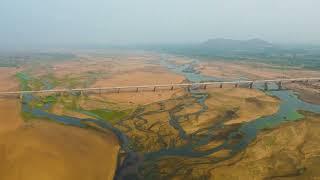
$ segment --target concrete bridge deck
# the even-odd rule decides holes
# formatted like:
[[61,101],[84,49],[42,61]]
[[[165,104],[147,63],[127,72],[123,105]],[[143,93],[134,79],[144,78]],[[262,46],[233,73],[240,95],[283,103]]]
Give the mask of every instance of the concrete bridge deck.
[[266,90],[268,87],[268,83],[277,83],[281,89],[283,83],[306,82],[311,82],[320,81],[320,77],[318,78],[302,78],[282,79],[278,79],[256,80],[247,80],[233,81],[211,82],[191,83],[169,84],[158,84],[152,85],[130,86],[106,87],[83,88],[67,89],[57,89],[43,90],[21,91],[6,91],[0,92],[0,95],[13,95],[34,94],[57,93],[68,93],[77,92],[81,93],[88,92],[97,92],[102,93],[100,92],[118,93],[122,91],[136,91],[136,92],[148,89],[155,91],[158,89],[168,88],[172,90],[178,88],[182,88],[201,87],[205,89],[210,86],[217,86],[221,88],[225,85],[234,85],[234,87],[238,87],[241,85],[247,85],[248,88],[253,88],[253,84],[264,84]]

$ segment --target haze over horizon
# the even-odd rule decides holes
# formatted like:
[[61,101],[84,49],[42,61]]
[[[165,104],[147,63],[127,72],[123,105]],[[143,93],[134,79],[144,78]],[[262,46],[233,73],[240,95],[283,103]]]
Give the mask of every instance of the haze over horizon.
[[319,1],[315,0],[258,0],[229,0],[225,1],[211,0],[196,1],[176,0],[163,0],[159,1],[141,0],[130,1],[120,0],[56,0],[52,1],[34,0],[23,1],[13,0],[3,0],[0,4],[0,18],[1,26],[0,31],[1,47],[56,45],[81,44],[111,44],[115,45],[149,43],[181,43],[202,42],[214,38],[223,38],[244,40],[253,38],[257,38],[276,43],[305,43],[320,44],[320,20]]

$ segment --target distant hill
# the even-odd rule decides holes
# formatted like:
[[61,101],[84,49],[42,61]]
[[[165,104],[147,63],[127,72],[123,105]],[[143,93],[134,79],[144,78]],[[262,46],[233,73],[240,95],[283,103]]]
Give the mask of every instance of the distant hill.
[[260,50],[273,47],[273,44],[270,43],[266,41],[259,39],[240,40],[226,39],[220,38],[216,38],[218,39],[210,39],[200,45],[203,48],[215,50],[234,51],[241,51],[256,50]]
[[145,47],[144,49],[153,50],[160,52],[173,54],[180,55],[202,59],[212,60],[216,59],[220,59],[234,61],[251,61],[267,63],[274,64],[295,66],[307,68],[312,69],[320,69],[320,46],[304,45],[298,45],[274,44],[261,39],[238,40],[218,38],[216,39],[210,39],[202,43],[194,44],[187,44],[165,45],[157,45]]

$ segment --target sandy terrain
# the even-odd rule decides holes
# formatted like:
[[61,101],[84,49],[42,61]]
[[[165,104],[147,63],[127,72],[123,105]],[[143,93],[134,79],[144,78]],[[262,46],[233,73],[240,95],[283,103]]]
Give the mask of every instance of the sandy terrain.
[[237,79],[240,77],[245,77],[249,79],[266,79],[279,78],[312,77],[320,77],[320,72],[316,71],[301,69],[285,69],[280,66],[276,66],[259,63],[239,63],[220,61],[211,61],[209,62],[202,62],[197,68],[202,74],[211,76],[224,78]]
[[279,108],[279,101],[275,98],[267,95],[260,91],[251,89],[241,88],[229,88],[231,89],[223,88],[224,89],[217,88],[213,88],[207,90],[209,94],[209,98],[205,102],[208,107],[207,111],[199,115],[199,117],[191,119],[182,123],[182,126],[187,133],[190,134],[209,126],[222,120],[227,125],[235,124],[252,121],[260,117],[271,115],[277,112]]
[[[50,64],[47,68],[34,68],[32,74],[37,77],[44,75],[49,72],[51,72],[54,78],[54,80],[60,83],[54,88],[59,88],[96,87],[102,87],[125,86],[137,85],[181,83],[185,78],[182,76],[171,72],[161,67],[155,60],[159,59],[158,55],[147,53],[135,53],[131,52],[127,53],[106,53],[93,52],[89,53],[77,53],[77,57],[73,60]],[[104,94],[98,97],[93,95],[92,97],[103,99],[118,103],[123,103],[131,105],[151,103],[153,102],[170,98],[173,94],[183,92],[178,90],[170,91],[158,89],[155,93],[150,88],[148,92],[138,93],[134,93]]]
[[[202,157],[177,157],[171,156],[165,157],[157,161],[156,169],[151,169],[163,175],[162,179],[197,179],[204,176],[204,179],[248,180],[273,179],[319,179],[320,175],[319,167],[320,163],[319,134],[320,126],[319,115],[306,113],[307,115],[305,119],[301,121],[286,123],[275,129],[266,130],[259,135],[246,149],[230,159],[218,163],[214,163],[215,158],[221,158],[228,157],[228,150],[224,150]],[[214,148],[217,143],[213,143]]]
[[[299,68],[284,69],[283,67],[259,63],[240,63],[220,61],[213,61],[209,62],[201,62],[197,68],[202,74],[217,77],[229,79],[233,79],[246,78],[250,80],[261,79],[291,78],[319,77],[320,77],[320,71],[309,70],[305,69]],[[318,104],[320,103],[319,86],[314,86],[301,83],[297,84],[287,83],[282,86],[293,90],[299,94],[299,98],[307,102]]]
[[4,91],[17,90],[19,89],[19,84],[18,80],[14,78],[16,73],[20,70],[16,68],[12,68],[0,67],[0,91]]
[[319,179],[320,175],[319,170],[320,160],[319,156],[320,154],[319,143],[320,137],[318,132],[320,129],[320,125],[319,116],[310,114],[305,120],[286,124],[273,130],[269,130],[258,136],[257,140],[246,149],[244,153],[238,155],[228,162],[221,163],[218,167],[212,170],[211,173],[213,179],[275,179],[279,178],[298,179]]
[[21,100],[17,99],[0,98],[0,135],[3,133],[14,130],[19,127],[23,124],[23,120],[21,116],[20,107],[20,101]]
[[13,180],[23,179],[28,180],[40,179],[44,180],[57,179],[61,180],[80,179],[86,180],[97,179],[105,180],[106,179],[112,179],[116,168],[117,155],[119,148],[116,138],[111,134],[99,134],[90,130],[82,129],[74,127],[64,126],[57,124],[44,121],[40,122],[38,121],[15,130],[0,136],[0,179]]
[[62,104],[57,104],[56,106],[55,104],[51,110],[51,112],[57,115],[62,116],[66,116],[75,117],[83,119],[86,119],[91,118],[91,117],[82,113],[77,112],[66,109]]
[[217,107],[222,107],[224,106],[231,110],[232,109],[237,109],[236,114],[238,115],[234,118],[233,118],[224,124],[233,124],[247,122],[254,120],[260,117],[272,115],[278,111],[280,102],[275,98],[267,95],[261,91],[243,88],[233,88],[228,90],[217,89],[213,90],[211,97],[206,103],[209,107],[213,109],[217,109]]
[[[113,179],[113,177],[117,163],[117,157],[119,146],[116,137],[109,132],[101,134],[91,130],[66,126],[43,120],[39,121],[25,122],[21,115],[21,100],[14,97],[0,97],[0,179],[10,180],[27,179],[33,180],[38,179],[48,180],[51,179],[89,179]],[[15,78],[15,74],[21,69],[11,68],[0,68],[0,91],[19,90],[19,82]],[[39,68],[38,75],[48,73]]]
[[117,74],[136,69],[148,67],[153,67],[152,61],[154,57],[151,55],[145,54],[147,55],[127,54],[108,55],[90,54],[77,54],[77,60],[67,61],[60,63],[55,64],[51,67],[53,71],[55,76],[59,77],[63,77],[70,74],[75,75],[80,75],[84,73],[91,72],[102,72],[108,74],[106,75]]
[[171,57],[168,57],[168,61],[177,65],[187,64],[192,62],[193,60],[186,57],[173,56],[169,56]]
[[[20,107],[20,100],[14,97],[1,97],[0,95],[0,134],[9,131],[13,130],[19,127],[19,126],[23,124],[23,120],[21,116]],[[8,68],[0,67],[0,91],[11,91],[18,90],[19,88],[19,84],[17,80],[15,79],[15,75],[19,70],[20,69],[12,68]]]
[[116,138],[108,132],[105,134],[98,134],[90,130],[71,127],[45,121],[34,123],[25,123],[21,116],[19,99],[10,99],[6,98],[0,100],[0,179],[6,179],[10,180],[25,179],[90,179],[94,176],[98,179],[112,179],[116,166],[117,153],[119,148]]
[[[156,68],[150,69],[146,68],[119,74],[109,77],[111,78],[102,79],[98,80],[92,87],[106,87],[125,86],[144,85],[163,84],[180,83],[184,80],[183,76],[172,73],[160,68]],[[101,95],[108,100],[115,102],[133,104],[141,104],[152,103],[152,102],[164,100],[169,98],[173,95],[177,93],[181,92],[181,90],[176,90],[170,91],[166,90],[160,91],[162,90],[158,89],[154,93],[152,89],[147,90],[149,91],[144,91],[139,93],[131,92],[126,92],[107,94]]]
[[289,84],[284,84],[284,85],[286,88],[291,89],[298,93],[298,97],[304,101],[307,102],[315,104],[320,104],[320,84],[318,83],[287,83]]

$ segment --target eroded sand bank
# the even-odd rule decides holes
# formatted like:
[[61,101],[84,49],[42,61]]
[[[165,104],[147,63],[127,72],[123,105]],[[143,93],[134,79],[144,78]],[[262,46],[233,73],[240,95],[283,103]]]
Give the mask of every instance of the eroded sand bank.
[[0,135],[3,133],[5,133],[16,129],[22,125],[23,124],[23,120],[21,116],[20,107],[20,102],[18,99],[8,98],[0,98]]
[[319,116],[311,113],[305,113],[306,117],[304,120],[285,124],[275,129],[269,130],[259,135],[255,141],[243,152],[230,160],[219,165],[210,172],[213,179],[283,179],[317,179],[320,175],[319,170],[320,160],[320,156],[319,142],[320,138],[319,133],[320,125]]
[[41,179],[45,180],[54,179],[89,179],[112,179],[116,168],[119,145],[116,137],[109,132],[103,134],[91,130],[62,125],[44,120],[35,120],[25,123],[21,115],[20,109],[21,105],[19,99],[0,99],[0,179],[13,180],[24,179],[28,180]]
[[23,179],[28,180],[40,179],[45,180],[58,179],[62,180],[79,179],[87,180],[96,179],[104,180],[113,178],[117,162],[117,157],[119,146],[116,138],[111,134],[104,134],[95,132],[91,130],[77,128],[75,127],[65,126],[46,121],[38,121],[23,126],[13,131],[4,134],[0,136],[0,179],[13,180]]
[[222,89],[218,88],[207,89],[209,96],[205,102],[208,107],[207,111],[202,113],[197,118],[193,118],[187,121],[185,121],[181,124],[184,129],[187,133],[193,133],[199,130],[217,122],[223,119],[225,125],[239,124],[240,123],[249,122],[258,118],[271,115],[277,112],[279,108],[280,102],[279,100],[264,93],[260,91],[252,89],[240,88],[226,88]]
[[159,175],[164,175],[164,179],[197,179],[202,176],[205,179],[247,180],[274,179],[316,179],[320,177],[319,164],[320,164],[319,133],[320,123],[318,114],[308,113],[304,112],[305,119],[294,122],[285,123],[276,128],[263,131],[244,151],[229,159],[214,164],[216,158],[227,158],[229,154],[227,150],[219,151],[204,157],[185,157],[167,156],[157,161],[156,171],[160,171]]

